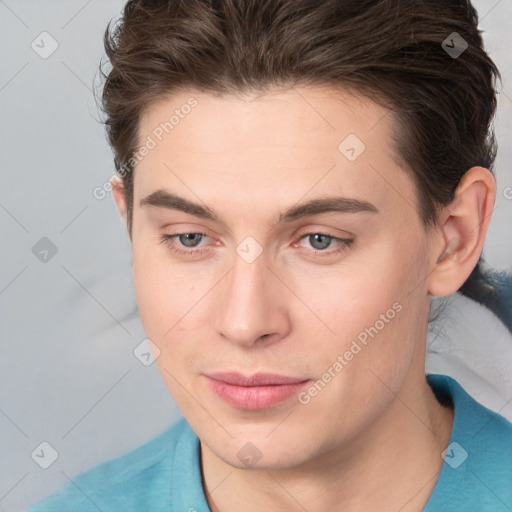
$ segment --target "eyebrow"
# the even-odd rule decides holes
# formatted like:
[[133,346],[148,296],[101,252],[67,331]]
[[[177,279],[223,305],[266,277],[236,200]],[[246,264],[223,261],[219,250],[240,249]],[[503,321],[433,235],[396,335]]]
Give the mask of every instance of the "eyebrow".
[[[283,223],[294,221],[304,217],[325,213],[335,212],[340,213],[356,213],[363,212],[378,213],[378,209],[372,204],[366,201],[356,199],[337,196],[319,198],[300,204],[294,206],[280,214],[278,222]],[[148,195],[140,201],[140,206],[143,207],[149,206],[158,208],[178,210],[197,217],[214,221],[223,224],[219,216],[211,209],[178,196],[162,189],[160,189]]]

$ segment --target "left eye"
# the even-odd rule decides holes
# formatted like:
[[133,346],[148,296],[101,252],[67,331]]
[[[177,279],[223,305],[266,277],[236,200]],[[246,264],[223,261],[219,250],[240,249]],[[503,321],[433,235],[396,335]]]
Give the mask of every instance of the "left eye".
[[[353,241],[352,239],[343,239],[319,232],[307,233],[300,237],[300,241],[306,238],[313,248],[314,255],[328,255],[335,254],[342,251],[349,246],[350,246]],[[325,250],[331,245],[333,241],[337,243],[337,248],[330,250]]]
[[[315,250],[323,250],[329,247],[334,238],[324,234],[318,233],[313,234],[308,234],[302,237],[301,236],[301,240],[307,237],[308,238],[308,242],[312,245]],[[317,247],[314,245],[317,244]]]

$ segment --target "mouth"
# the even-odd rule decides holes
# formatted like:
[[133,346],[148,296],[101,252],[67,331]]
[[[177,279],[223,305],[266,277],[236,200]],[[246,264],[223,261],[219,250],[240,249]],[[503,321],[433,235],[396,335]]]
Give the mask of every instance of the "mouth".
[[264,410],[282,404],[298,393],[312,381],[308,379],[292,377],[276,374],[260,373],[248,376],[235,372],[218,372],[205,375],[211,390],[226,403],[236,408],[248,410]]

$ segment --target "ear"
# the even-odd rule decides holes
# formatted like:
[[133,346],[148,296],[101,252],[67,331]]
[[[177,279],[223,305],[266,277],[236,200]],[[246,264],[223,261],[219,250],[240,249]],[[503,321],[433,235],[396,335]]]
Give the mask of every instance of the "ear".
[[453,201],[440,212],[435,236],[436,240],[437,253],[432,255],[437,259],[433,263],[433,269],[428,278],[428,290],[431,295],[441,297],[449,295],[457,291],[465,282],[476,265],[481,254],[493,210],[496,191],[496,185],[494,177],[489,170],[482,167],[472,167],[463,177],[456,190]]
[[127,226],[127,212],[126,203],[122,181],[116,174],[111,178],[110,183],[113,197],[117,208],[125,226]]

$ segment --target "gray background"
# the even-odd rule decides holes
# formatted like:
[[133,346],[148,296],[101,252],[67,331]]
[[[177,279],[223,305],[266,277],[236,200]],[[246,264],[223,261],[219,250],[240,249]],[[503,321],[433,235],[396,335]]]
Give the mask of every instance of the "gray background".
[[[1,65],[0,69],[1,147],[0,227],[2,232],[0,279],[1,336],[2,354],[0,361],[0,428],[2,452],[0,474],[0,511],[24,511],[30,504],[62,487],[68,479],[102,461],[124,453],[166,429],[180,414],[153,366],[144,366],[132,353],[145,337],[137,312],[132,280],[130,243],[109,194],[102,200],[93,198],[93,188],[104,185],[115,170],[92,94],[93,79],[103,53],[102,38],[108,19],[117,16],[124,2],[119,0],[31,0],[0,0]],[[498,193],[496,207],[484,254],[494,267],[512,271],[511,200],[504,197],[505,187],[512,187],[512,133],[511,126],[512,96],[510,55],[512,44],[509,27],[512,16],[511,0],[476,0],[487,49],[504,75],[496,127],[500,147],[497,165]],[[44,440],[58,451],[58,459],[45,471],[30,456]],[[45,236],[57,247],[57,253],[42,263],[31,250]],[[50,39],[40,44],[42,31],[47,31],[58,44],[58,49],[45,60],[30,45],[39,41],[39,52],[52,48]]]

